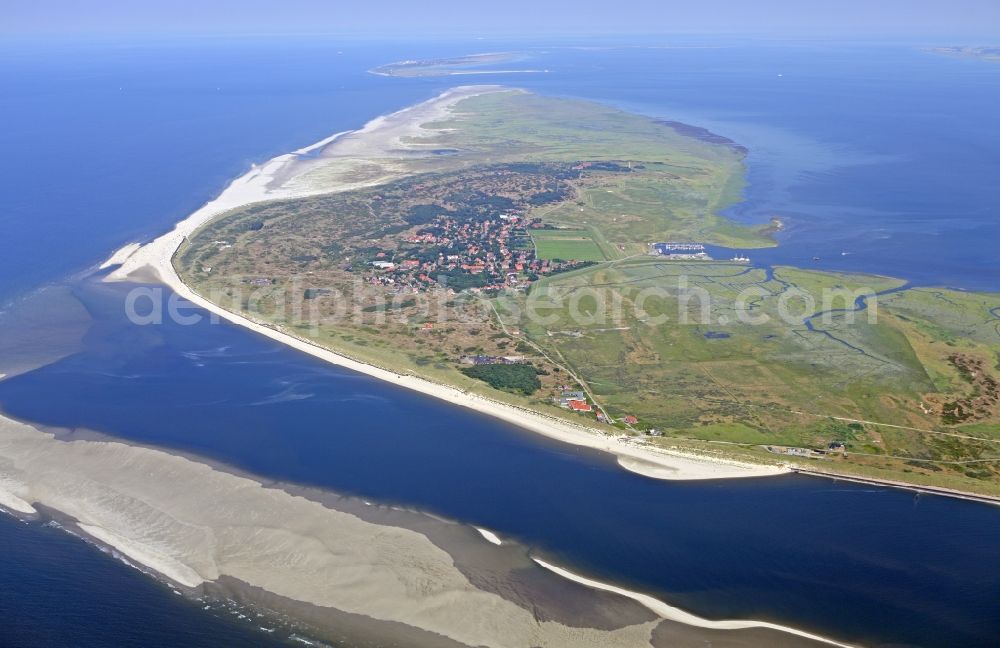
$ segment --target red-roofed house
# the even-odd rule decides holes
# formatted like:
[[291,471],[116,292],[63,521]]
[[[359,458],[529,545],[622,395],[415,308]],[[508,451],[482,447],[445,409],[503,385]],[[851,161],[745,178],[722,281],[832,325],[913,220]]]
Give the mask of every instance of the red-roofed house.
[[582,412],[590,412],[593,410],[592,406],[584,401],[576,400],[571,400],[567,402],[568,407],[572,410]]

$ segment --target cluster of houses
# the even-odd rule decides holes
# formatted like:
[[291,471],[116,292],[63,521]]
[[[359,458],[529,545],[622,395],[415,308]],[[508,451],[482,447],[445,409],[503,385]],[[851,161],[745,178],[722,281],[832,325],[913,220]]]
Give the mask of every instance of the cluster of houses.
[[[555,399],[562,408],[577,412],[586,413],[591,413],[595,411],[595,407],[588,402],[586,395],[583,391],[576,391],[563,389],[558,397]],[[630,426],[636,425],[638,421],[637,417],[630,415],[623,415],[620,420],[624,423]],[[605,423],[612,423],[613,421],[608,420],[604,413],[598,410],[595,415],[599,421]]]
[[377,273],[369,279],[371,283],[392,286],[406,285],[417,288],[426,288],[456,274],[473,276],[474,280],[468,287],[485,290],[508,288],[525,288],[538,276],[558,270],[565,264],[536,258],[522,217],[515,214],[506,214],[494,219],[478,221],[460,221],[454,218],[439,215],[431,224],[402,240],[411,247],[396,252],[379,252],[371,264]]
[[559,405],[564,408],[580,412],[593,412],[593,407],[587,402],[586,395],[581,391],[569,391],[563,390],[558,398]]

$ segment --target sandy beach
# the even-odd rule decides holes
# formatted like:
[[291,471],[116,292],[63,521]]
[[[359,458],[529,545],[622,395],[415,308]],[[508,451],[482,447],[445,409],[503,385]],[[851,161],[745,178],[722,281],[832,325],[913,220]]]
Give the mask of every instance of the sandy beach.
[[[617,647],[701,645],[718,631],[730,646],[813,646],[831,642],[793,629],[753,621],[709,622],[647,596],[589,580],[532,559],[524,546],[502,541],[493,534],[417,512],[368,505],[318,490],[257,481],[250,476],[156,449],[96,438],[59,439],[52,433],[0,416],[0,506],[28,516],[44,510],[60,512],[62,525],[160,575],[189,595],[234,596],[247,603],[310,620],[320,635],[339,633],[347,619],[363,637],[404,636],[408,646],[532,646]],[[691,641],[677,644],[680,635]]]
[[295,601],[426,630],[465,645],[646,646],[656,617],[613,629],[589,629],[556,622],[537,624],[530,612],[496,594],[476,587],[455,565],[453,558],[422,534],[402,527],[376,524],[297,495],[158,450],[105,441],[63,441],[30,426],[0,417],[0,464],[5,478],[0,489],[0,502],[23,509],[31,502],[56,510],[76,521],[76,530],[189,590],[225,576]]
[[[400,374],[351,359],[290,334],[225,309],[199,295],[182,282],[172,265],[172,257],[188,235],[215,217],[234,208],[261,201],[283,199],[355,189],[385,182],[384,175],[360,183],[343,181],[343,169],[354,161],[375,157],[385,160],[406,147],[420,149],[412,140],[420,134],[421,126],[447,115],[452,106],[466,97],[509,89],[492,86],[468,86],[451,89],[436,98],[392,114],[376,118],[357,131],[339,133],[303,149],[274,158],[232,182],[219,197],[200,208],[171,231],[142,246],[129,245],[115,252],[101,267],[121,264],[108,275],[108,280],[148,279],[153,276],[184,298],[230,322],[334,364],[461,406],[481,412],[559,441],[614,454],[623,468],[657,479],[688,480],[771,476],[788,472],[785,466],[750,464],[655,448],[607,435],[595,430],[410,375]],[[319,156],[302,159],[318,150]]]

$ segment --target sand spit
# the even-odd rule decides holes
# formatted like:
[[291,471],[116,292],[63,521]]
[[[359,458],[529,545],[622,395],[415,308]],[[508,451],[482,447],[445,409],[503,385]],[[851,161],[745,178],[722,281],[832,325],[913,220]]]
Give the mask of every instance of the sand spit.
[[126,260],[141,247],[141,244],[137,242],[133,242],[125,245],[116,251],[99,266],[99,270],[104,270],[114,266],[122,264]]
[[0,473],[0,508],[4,509],[11,512],[32,516],[37,515],[38,511],[30,504],[17,496],[10,490],[18,485],[9,482]]
[[107,280],[140,280],[159,279],[182,297],[227,320],[318,358],[503,420],[563,442],[607,452],[617,457],[622,467],[656,479],[710,479],[769,476],[789,472],[784,466],[750,464],[663,450],[610,437],[588,428],[409,375],[403,375],[351,359],[275,328],[221,308],[188,288],[180,279],[172,265],[172,257],[188,235],[220,213],[255,202],[344,191],[380,183],[388,179],[383,175],[361,182],[345,180],[344,168],[355,168],[361,161],[378,159],[385,169],[385,160],[404,151],[420,150],[419,137],[425,130],[422,125],[443,119],[457,102],[474,95],[511,90],[500,86],[462,86],[448,91],[434,99],[371,121],[360,130],[334,135],[314,145],[272,159],[237,179],[218,197],[181,222],[172,231],[139,248],[123,259],[123,249],[110,258],[122,265],[110,273]]
[[832,472],[823,470],[816,470],[796,466],[792,468],[795,473],[834,480],[903,490],[977,502],[994,506],[1000,506],[1000,497],[957,490],[943,487],[929,486],[919,484]]
[[[664,617],[614,593],[531,570],[517,547],[470,541],[454,556],[418,530],[376,522],[289,491],[159,450],[109,441],[61,441],[26,424],[0,417],[0,501],[23,509],[48,508],[76,521],[76,529],[194,593],[210,591],[221,583],[241,583],[251,590],[310,608],[318,620],[343,613],[391,627],[420,629],[413,636],[438,637],[425,645],[623,647],[649,646]],[[412,512],[404,513],[435,533],[475,539],[475,530]],[[392,520],[393,511],[358,505],[369,515]],[[740,645],[762,645],[743,641],[739,630],[728,636]]]
[[489,530],[477,527],[476,529],[485,540],[494,545],[499,546],[503,544],[500,538],[496,534]]
[[761,628],[791,634],[812,641],[844,648],[851,648],[851,644],[842,643],[817,635],[786,626],[767,622],[748,620],[708,620],[667,604],[653,597],[587,578],[539,559],[535,558],[535,562],[545,568],[563,577],[594,588],[623,595],[640,603],[664,619],[695,627],[720,630],[732,630]]

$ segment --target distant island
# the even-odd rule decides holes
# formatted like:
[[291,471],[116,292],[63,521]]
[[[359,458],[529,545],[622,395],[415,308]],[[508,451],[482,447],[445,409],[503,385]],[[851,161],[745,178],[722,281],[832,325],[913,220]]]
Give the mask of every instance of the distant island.
[[370,70],[370,73],[382,76],[412,77],[449,76],[484,74],[520,73],[536,73],[548,71],[537,69],[509,69],[494,67],[500,64],[527,60],[530,56],[517,52],[497,52],[476,54],[453,57],[400,61],[379,66]]
[[978,59],[986,61],[1000,62],[1000,47],[995,46],[983,47],[957,46],[950,46],[946,47],[941,47],[927,48],[930,52],[947,55]]
[[[972,493],[1000,495],[1000,480],[988,460],[995,460],[1000,411],[997,368],[1000,295],[914,287],[892,278],[751,265],[752,249],[776,245],[771,235],[782,223],[742,226],[718,215],[742,196],[745,149],[712,133],[595,104],[491,86],[465,87],[258,168],[169,236],[129,257],[120,276],[149,264],[184,280],[171,285],[205,306],[322,357],[568,441],[612,451],[622,465],[654,476],[731,476],[763,474],[790,466],[800,470]],[[740,251],[720,260],[707,253],[706,244]],[[750,325],[736,316],[740,307],[768,321]],[[685,323],[677,305],[700,312],[701,320]],[[866,317],[877,293],[877,321]]]

